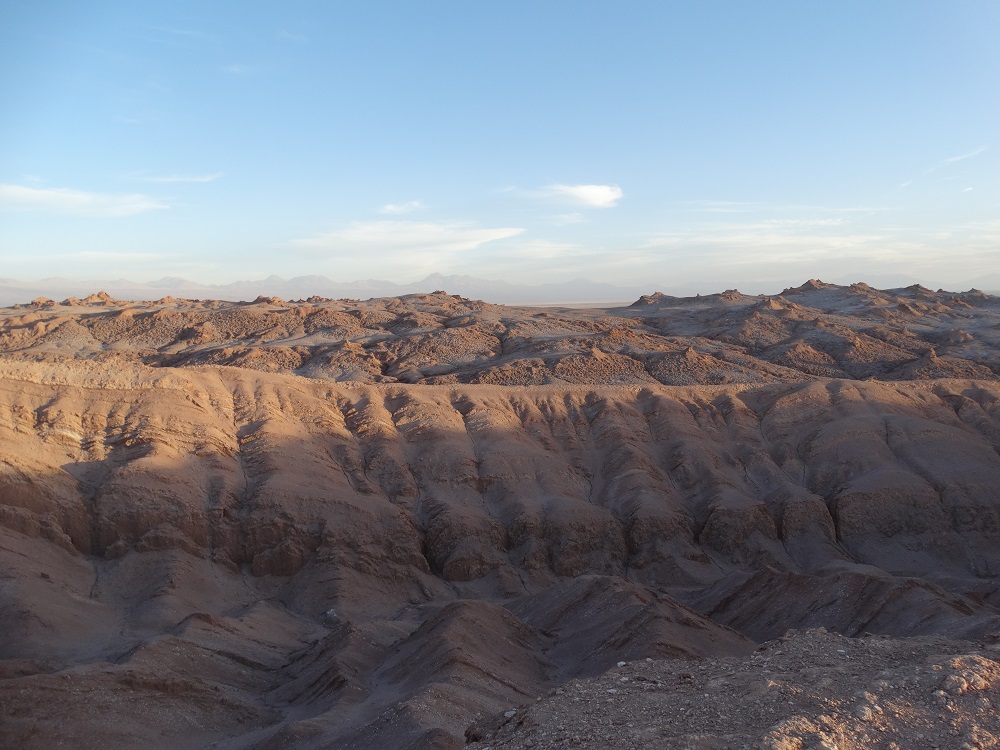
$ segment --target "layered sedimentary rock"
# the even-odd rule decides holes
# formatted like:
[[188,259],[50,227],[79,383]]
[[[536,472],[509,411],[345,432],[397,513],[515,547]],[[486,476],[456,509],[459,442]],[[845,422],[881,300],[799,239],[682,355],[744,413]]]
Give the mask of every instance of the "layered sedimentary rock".
[[121,746],[152,746],[164,736],[183,747],[451,747],[475,718],[522,702],[570,677],[598,674],[619,659],[740,654],[792,627],[823,626],[848,634],[983,636],[1000,630],[1000,385],[979,380],[888,383],[822,379],[745,387],[404,385],[346,384],[232,368],[115,368],[8,360],[0,384],[0,532],[4,577],[1,587],[4,741],[31,748],[87,735]]

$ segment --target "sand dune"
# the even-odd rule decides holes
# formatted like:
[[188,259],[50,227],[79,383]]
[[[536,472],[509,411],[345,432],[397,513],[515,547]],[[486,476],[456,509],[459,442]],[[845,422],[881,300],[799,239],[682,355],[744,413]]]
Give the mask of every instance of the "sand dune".
[[771,299],[734,294],[684,301],[653,296],[615,312],[499,308],[439,294],[376,302],[123,303],[104,298],[5,310],[0,331],[0,617],[6,637],[0,645],[0,744],[15,746],[250,748],[461,747],[468,727],[575,679],[597,677],[619,661],[742,658],[791,629],[823,627],[846,636],[989,638],[1000,631],[1000,383],[996,382],[997,299],[982,296],[808,284]]

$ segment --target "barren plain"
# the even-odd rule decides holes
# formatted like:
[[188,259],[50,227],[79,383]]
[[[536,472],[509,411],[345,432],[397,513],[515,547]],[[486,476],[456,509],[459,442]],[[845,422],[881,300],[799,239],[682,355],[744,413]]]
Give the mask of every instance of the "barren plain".
[[808,748],[999,748],[1000,640],[1000,299],[980,293],[839,286],[812,281],[778,295],[644,296],[630,306],[611,309],[503,307],[440,293],[371,300],[119,301],[102,294],[59,302],[44,300],[0,310],[0,744],[20,748],[459,748]]

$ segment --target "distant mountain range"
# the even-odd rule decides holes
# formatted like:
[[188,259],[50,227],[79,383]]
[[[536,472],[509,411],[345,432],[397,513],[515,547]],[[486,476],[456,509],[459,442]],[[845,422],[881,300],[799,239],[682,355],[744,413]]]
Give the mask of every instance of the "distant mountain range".
[[[168,296],[193,299],[252,300],[261,295],[280,297],[287,300],[304,299],[313,296],[358,299],[393,296],[442,290],[465,297],[503,304],[549,304],[554,305],[619,304],[630,303],[641,295],[659,291],[676,296],[690,296],[723,291],[722,287],[705,282],[690,282],[676,285],[622,286],[580,279],[559,283],[521,285],[469,276],[434,273],[416,282],[400,284],[385,280],[337,281],[321,275],[301,276],[287,279],[274,275],[258,280],[243,280],[227,284],[207,285],[176,277],[164,277],[155,281],[139,282],[126,279],[104,280],[73,280],[56,277],[27,282],[0,277],[0,306],[26,303],[37,297],[47,297],[58,301],[70,297],[82,297],[102,290],[119,299],[152,300]],[[917,279],[900,276],[862,279],[876,288],[897,288],[916,283]],[[973,286],[995,293],[1000,289],[1000,273],[952,290],[963,290]],[[861,279],[823,279],[834,283],[848,284]],[[779,282],[769,292],[779,292]],[[754,294],[758,289],[740,289]],[[796,285],[799,281],[784,286]]]

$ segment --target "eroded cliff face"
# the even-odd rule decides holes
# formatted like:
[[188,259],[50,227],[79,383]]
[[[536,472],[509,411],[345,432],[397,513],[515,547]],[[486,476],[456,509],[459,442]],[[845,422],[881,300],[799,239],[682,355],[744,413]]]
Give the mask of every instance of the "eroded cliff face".
[[597,674],[621,658],[740,654],[792,627],[823,626],[841,633],[980,635],[1000,630],[1000,385],[981,381],[941,380],[920,384],[829,380],[736,387],[343,384],[227,367],[154,368],[7,361],[0,380],[0,616],[4,624],[0,702],[9,707],[3,740],[25,747],[50,747],[60,739],[94,736],[102,746],[152,746],[165,735],[174,747],[452,747],[473,718],[525,700],[571,676]]

